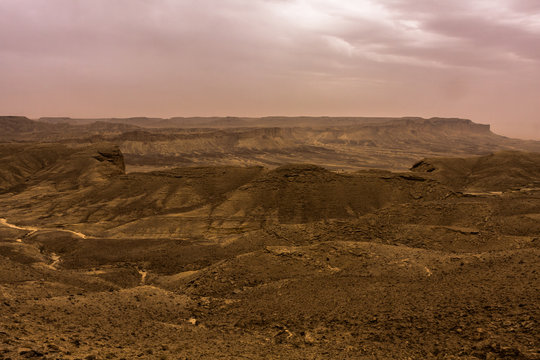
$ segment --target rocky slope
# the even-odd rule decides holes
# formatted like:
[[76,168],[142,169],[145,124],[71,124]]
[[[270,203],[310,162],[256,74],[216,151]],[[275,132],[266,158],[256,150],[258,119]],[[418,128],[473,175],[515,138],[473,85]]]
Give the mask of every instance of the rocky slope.
[[125,173],[122,152],[108,145],[71,148],[64,144],[3,144],[0,164],[2,179],[0,241],[0,358],[97,359],[133,358],[208,359],[217,358],[350,359],[540,359],[540,249],[540,173],[540,158],[534,153],[508,152],[473,158],[429,158],[417,163],[411,172],[368,171],[334,172],[315,165],[288,165],[270,169],[259,167],[189,167],[146,173]]
[[[215,233],[215,237],[225,233],[236,234],[272,223],[303,223],[328,219],[351,219],[384,207],[421,198],[440,199],[448,193],[447,189],[432,181],[417,176],[394,174],[387,172],[364,172],[337,174],[314,165],[291,165],[269,170],[258,167],[211,167],[182,168],[166,171],[124,175],[122,155],[116,147],[94,147],[80,148],[24,177],[6,189],[7,193],[2,197],[6,211],[5,216],[14,217],[24,223],[72,224],[85,227],[89,231],[104,231],[112,237],[181,237]],[[48,152],[41,153],[30,146],[28,152],[49,157]],[[62,144],[57,151],[67,151]],[[9,157],[6,162],[15,161]]]
[[538,180],[540,176],[540,153],[525,153],[506,151],[485,156],[464,158],[449,158],[425,159],[413,165],[412,170],[416,172],[430,173],[432,177],[457,189],[472,191],[503,191],[510,188],[531,188],[540,187]]

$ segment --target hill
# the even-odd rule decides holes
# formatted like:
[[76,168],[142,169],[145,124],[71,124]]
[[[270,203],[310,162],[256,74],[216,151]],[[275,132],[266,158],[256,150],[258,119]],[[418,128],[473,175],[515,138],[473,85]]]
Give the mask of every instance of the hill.
[[[6,206],[20,221],[36,223],[63,224],[67,222],[95,230],[109,228],[107,236],[138,237],[179,237],[201,235],[208,232],[235,233],[257,228],[266,223],[303,223],[322,220],[355,218],[369,212],[394,204],[407,202],[422,197],[431,199],[444,197],[448,190],[422,178],[382,172],[364,172],[337,174],[314,165],[291,165],[269,170],[258,167],[192,167],[163,171],[123,175],[123,158],[117,148],[93,146],[88,148],[82,148],[46,164],[5,189],[9,194]],[[35,150],[30,146],[27,152],[40,154],[42,148],[39,144]],[[67,151],[64,145],[58,145],[58,151]],[[28,206],[35,210],[28,214]]]
[[[466,158],[427,158],[415,164],[412,171],[394,172],[381,170],[333,171],[317,165],[297,163],[266,168],[261,166],[195,166],[147,172],[125,172],[122,150],[108,143],[72,145],[68,143],[12,143],[0,145],[0,210],[0,328],[0,358],[242,358],[265,359],[269,357],[292,359],[320,358],[531,359],[538,359],[540,286],[538,279],[540,259],[540,161],[539,154],[513,151]],[[141,132],[128,135],[139,142]],[[172,136],[157,132],[154,136]]]
[[465,158],[439,158],[425,159],[412,166],[411,171],[429,173],[434,178],[457,189],[467,191],[502,191],[512,188],[529,188],[540,187],[540,153],[526,153],[511,151],[505,151],[485,156]]

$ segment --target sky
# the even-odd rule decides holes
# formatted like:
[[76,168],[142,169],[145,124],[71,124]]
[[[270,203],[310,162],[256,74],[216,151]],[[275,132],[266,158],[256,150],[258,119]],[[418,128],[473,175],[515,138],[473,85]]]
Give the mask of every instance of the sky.
[[159,0],[0,0],[0,113],[38,118],[42,116],[101,117],[245,116],[298,115],[325,116],[389,116],[460,117],[491,125],[494,132],[508,136],[540,140],[540,0]]

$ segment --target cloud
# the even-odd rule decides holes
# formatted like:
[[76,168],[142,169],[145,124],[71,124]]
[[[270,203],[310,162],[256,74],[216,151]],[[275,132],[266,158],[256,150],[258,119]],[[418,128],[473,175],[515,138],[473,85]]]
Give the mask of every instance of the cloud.
[[[251,115],[286,114],[371,115],[401,115],[408,114],[474,117],[476,121],[505,123],[512,107],[530,124],[538,119],[538,110],[529,97],[516,94],[497,95],[488,91],[492,87],[532,93],[540,92],[540,46],[540,7],[535,0],[447,1],[419,0],[145,0],[1,0],[0,5],[0,75],[4,81],[0,93],[0,106],[4,111],[35,115],[121,116],[146,114],[155,116],[226,114]],[[500,111],[485,110],[487,97]]]

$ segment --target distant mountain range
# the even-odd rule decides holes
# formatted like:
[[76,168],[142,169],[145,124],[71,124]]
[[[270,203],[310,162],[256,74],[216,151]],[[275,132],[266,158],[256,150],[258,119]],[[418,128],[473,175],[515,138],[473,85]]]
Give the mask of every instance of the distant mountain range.
[[279,117],[247,118],[225,117],[160,119],[156,118],[98,119],[43,118],[37,121],[22,117],[0,117],[0,141],[59,142],[73,146],[78,146],[99,143],[118,145],[124,154],[129,171],[151,167],[164,167],[206,165],[258,165],[273,167],[291,163],[310,163],[332,169],[354,170],[364,168],[378,168],[394,170],[408,169],[417,159],[427,157],[484,155],[497,151],[511,150],[540,152],[540,142],[507,138],[493,133],[488,125],[478,124],[466,119],[450,118],[436,118],[426,119],[415,117],[391,118],[315,117]]
[[[96,122],[104,122],[120,124],[133,125],[146,128],[228,128],[251,127],[334,127],[362,125],[382,125],[396,120],[413,121],[417,121],[426,120],[419,117],[403,117],[399,118],[385,117],[329,117],[325,116],[317,117],[302,116],[298,117],[275,116],[257,118],[247,117],[183,117],[161,118],[136,117],[128,118],[100,118],[92,119],[61,117],[42,117],[38,121],[42,123],[56,124],[87,125]],[[461,121],[464,119],[453,118],[449,119],[441,118],[432,118],[428,120],[436,122],[443,123],[449,120],[454,121]],[[489,130],[489,125],[474,124],[479,128],[483,128]],[[463,120],[467,123],[473,123],[469,120]]]

